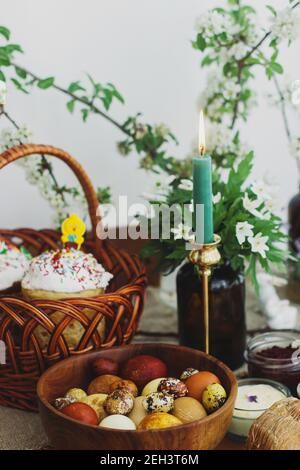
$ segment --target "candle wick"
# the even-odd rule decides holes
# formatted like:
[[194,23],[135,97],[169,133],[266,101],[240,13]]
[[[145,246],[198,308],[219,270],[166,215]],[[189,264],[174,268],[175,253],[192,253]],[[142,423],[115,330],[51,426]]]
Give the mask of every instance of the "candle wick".
[[206,148],[205,150],[205,146],[204,144],[200,144],[199,149],[201,157],[202,156],[204,156],[205,152]]

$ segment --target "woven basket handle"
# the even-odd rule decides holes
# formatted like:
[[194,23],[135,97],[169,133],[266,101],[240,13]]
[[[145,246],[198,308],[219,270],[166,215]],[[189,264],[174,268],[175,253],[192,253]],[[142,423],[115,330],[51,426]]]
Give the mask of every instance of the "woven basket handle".
[[79,162],[66,152],[60,149],[47,145],[25,144],[24,145],[16,146],[0,154],[0,169],[4,168],[7,165],[21,158],[34,154],[39,154],[53,156],[65,162],[75,174],[83,189],[87,200],[93,233],[96,241],[96,249],[98,254],[103,242],[97,236],[97,226],[100,222],[100,219],[97,215],[97,211],[99,203],[95,190],[89,177]]

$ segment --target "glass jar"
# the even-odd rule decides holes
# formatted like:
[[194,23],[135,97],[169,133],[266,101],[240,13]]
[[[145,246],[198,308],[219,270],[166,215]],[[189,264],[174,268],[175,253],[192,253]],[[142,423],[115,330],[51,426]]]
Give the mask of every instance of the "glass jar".
[[[240,441],[244,441],[248,438],[249,431],[254,421],[269,408],[265,407],[258,407],[254,409],[239,408],[235,406],[231,423],[229,429],[229,436],[234,440]],[[292,396],[291,395],[290,391],[287,387],[280,383],[272,380],[264,379],[246,378],[248,379],[242,379],[238,381],[238,386],[240,390],[244,386],[251,385],[249,386],[264,385],[274,388],[280,394],[282,399]]]
[[[265,378],[277,381],[287,386],[291,391],[294,396],[297,396],[297,387],[300,381],[300,334],[296,332],[289,332],[277,331],[259,335],[250,340],[245,355],[245,359],[248,365],[248,369],[249,377],[256,377]],[[297,341],[299,341],[299,351],[295,345],[296,352],[288,358],[272,357],[266,357],[266,350],[276,346],[280,348],[287,348]],[[265,351],[264,356],[258,353]]]
[[[243,273],[233,271],[229,264],[223,264],[214,268],[209,283],[210,345],[210,353],[224,362],[233,369],[240,367],[244,362],[244,354],[246,343],[245,300],[245,279]],[[176,278],[179,332],[180,344],[194,348],[204,350],[203,307],[201,281],[192,264],[188,261],[179,270]]]

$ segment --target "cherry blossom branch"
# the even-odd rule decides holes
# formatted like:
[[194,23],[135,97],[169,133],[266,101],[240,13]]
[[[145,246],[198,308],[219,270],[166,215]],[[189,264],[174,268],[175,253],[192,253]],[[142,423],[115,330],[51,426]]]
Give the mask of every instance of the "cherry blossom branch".
[[[290,145],[292,141],[292,135],[289,124],[287,112],[286,107],[286,100],[280,86],[276,76],[273,77],[273,78],[276,90],[278,94],[279,98],[279,103],[283,120],[285,131]],[[300,174],[300,160],[291,152],[293,157],[294,157],[298,171],[299,176]]]
[[[92,112],[101,116],[127,135],[130,136],[130,133],[126,131],[123,125],[118,122],[106,113],[101,110],[100,108],[95,105],[93,101],[87,101],[59,85],[53,83],[52,87],[58,91],[68,96],[74,100],[83,104],[89,107]],[[27,69],[15,63],[12,63],[13,66],[23,70],[35,81],[39,81],[42,79],[39,76]]]
[[285,129],[288,140],[291,142],[291,133],[290,129],[287,115],[285,98],[279,84],[277,77],[274,74],[273,79],[277,93],[278,93],[280,106],[284,124]]
[[[237,80],[237,84],[241,85],[241,79],[243,68],[247,66],[246,62],[253,54],[255,52],[263,45],[267,38],[271,35],[272,31],[266,32],[263,37],[259,40],[257,44],[251,48],[249,52],[241,59],[237,61],[238,71]],[[287,120],[285,105],[284,98],[279,87],[278,80],[274,75],[274,80],[276,88],[280,97],[283,118],[286,131],[289,141],[291,136]],[[238,113],[240,100],[240,93],[238,93],[235,104],[233,113],[233,117],[232,122],[230,128],[234,129],[235,124],[238,117]],[[294,5],[290,6],[292,11],[300,5],[300,1],[297,1]]]
[[20,128],[16,122],[4,109],[4,107],[3,106],[0,112],[0,118],[3,115],[13,126],[15,129],[19,130]]
[[[63,201],[66,202],[65,199],[63,192],[63,188],[59,185],[58,181],[53,171],[52,167],[50,163],[45,156],[45,155],[41,154],[41,160],[42,168],[48,171],[49,174],[52,180],[54,186],[53,187],[57,194],[61,196]],[[4,110],[3,106],[0,112],[0,117],[3,115],[13,126],[16,130],[20,130],[20,127],[14,119],[10,116],[8,112]],[[21,140],[19,144],[22,144]]]
[[[261,47],[261,46],[271,34],[272,32],[273,31],[269,31],[265,33],[265,34],[256,45],[252,47],[242,60],[245,61],[258,49]],[[291,6],[291,10],[293,10],[299,6],[300,5],[300,1],[296,1],[298,2]]]
[[[230,128],[233,130],[238,117],[239,106],[240,100],[241,92],[239,92],[236,98],[236,100],[234,108],[232,122]],[[238,61],[237,64],[238,64],[238,68],[237,83],[239,86],[241,83],[242,71],[244,67],[244,62],[242,61]]]

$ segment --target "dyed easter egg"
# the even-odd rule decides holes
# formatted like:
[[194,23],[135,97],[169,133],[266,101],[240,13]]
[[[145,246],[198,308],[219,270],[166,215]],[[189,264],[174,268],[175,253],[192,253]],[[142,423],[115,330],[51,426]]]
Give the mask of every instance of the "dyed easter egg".
[[213,383],[220,383],[219,378],[214,374],[208,371],[202,371],[193,375],[186,380],[185,383],[188,389],[188,396],[192,397],[200,401],[201,401],[203,392],[207,386]]
[[158,412],[156,413],[152,413],[148,415],[142,420],[138,426],[137,430],[143,430],[160,429],[172,427],[177,426],[182,424],[182,422],[176,417],[170,414],[163,412]]

